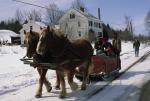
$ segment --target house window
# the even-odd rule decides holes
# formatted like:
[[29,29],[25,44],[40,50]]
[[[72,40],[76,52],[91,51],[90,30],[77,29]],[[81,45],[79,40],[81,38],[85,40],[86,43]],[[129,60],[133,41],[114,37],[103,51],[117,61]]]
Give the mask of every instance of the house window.
[[70,14],[70,19],[74,19],[75,18],[75,14]]
[[80,21],[79,23],[78,21],[78,27],[82,26],[81,25]]
[[89,26],[93,26],[93,22],[91,21],[89,21]]
[[94,27],[99,28],[99,23],[98,22],[94,22]]
[[94,27],[96,27],[96,22],[94,22]]
[[98,32],[98,37],[103,37],[102,32]]
[[101,28],[101,24],[99,22],[99,28]]
[[79,37],[81,37],[81,32],[79,30],[78,33]]
[[101,24],[97,22],[94,22],[94,27],[99,28],[101,28]]

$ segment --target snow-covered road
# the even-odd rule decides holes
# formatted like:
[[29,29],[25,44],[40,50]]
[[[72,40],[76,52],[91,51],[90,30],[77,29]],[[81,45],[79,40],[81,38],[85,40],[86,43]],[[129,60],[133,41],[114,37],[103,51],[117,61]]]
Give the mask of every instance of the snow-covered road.
[[[63,100],[58,98],[59,94],[59,90],[52,89],[51,93],[47,93],[44,87],[43,98],[38,99],[34,98],[38,82],[38,77],[39,77],[36,70],[27,65],[24,65],[19,59],[23,57],[25,53],[25,49],[18,46],[8,47],[10,46],[3,46],[5,47],[0,47],[0,100],[3,101],[76,101],[74,100],[81,101],[85,100],[94,101],[133,101],[137,98],[134,96],[139,94],[140,88],[148,79],[149,81],[150,69],[150,58],[149,56],[146,60],[139,63],[135,65],[119,78],[113,82],[103,90],[95,95],[89,98],[90,94],[94,91],[104,86],[108,82],[94,82],[89,85],[86,91],[82,91],[78,90],[74,92],[71,91],[69,86],[67,85],[68,96],[64,99]],[[132,43],[128,42],[122,44],[122,51],[121,55],[122,67],[121,72],[123,71],[135,61],[137,60],[148,51],[150,50],[150,46],[146,45],[142,45],[140,49],[140,56],[138,57],[134,57],[134,52],[132,47]],[[55,84],[55,72],[51,70],[49,70],[47,76],[53,87]],[[76,83],[77,81],[80,86],[81,82],[75,79]]]
[[135,65],[124,74],[116,80],[112,82],[109,86],[105,88],[106,89],[102,91],[94,96],[88,100],[86,101],[138,101],[139,96],[140,94],[140,90],[144,83],[145,84],[149,79],[150,81],[150,57],[149,55],[146,59],[146,60],[140,62]]

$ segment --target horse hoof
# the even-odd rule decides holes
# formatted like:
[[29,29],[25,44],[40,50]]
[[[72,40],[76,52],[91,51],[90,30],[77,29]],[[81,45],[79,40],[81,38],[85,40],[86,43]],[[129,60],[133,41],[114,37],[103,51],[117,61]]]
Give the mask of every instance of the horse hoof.
[[52,88],[53,87],[49,87],[47,90],[47,92],[51,92]]
[[78,88],[78,86],[75,82],[72,87],[71,85],[71,90],[74,91],[76,91]]
[[87,90],[85,88],[81,88],[81,90]]
[[86,84],[84,85],[83,83],[81,86],[81,90],[86,90]]
[[67,97],[63,95],[61,95],[60,94],[59,98],[63,99]]
[[41,98],[42,96],[38,94],[34,96],[36,97],[34,98]]
[[60,86],[57,85],[55,88],[56,90],[60,90]]
[[85,87],[81,87],[81,90],[86,90],[86,88]]

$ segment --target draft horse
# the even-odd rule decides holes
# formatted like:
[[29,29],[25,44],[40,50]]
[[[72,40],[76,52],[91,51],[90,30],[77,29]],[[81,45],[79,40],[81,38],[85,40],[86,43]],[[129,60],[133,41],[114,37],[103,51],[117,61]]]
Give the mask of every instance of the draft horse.
[[[39,39],[39,38],[41,34],[37,32],[35,32],[30,29],[30,32],[26,32],[24,29],[24,33],[25,37],[24,42],[27,48],[26,54],[24,58],[27,56],[29,58],[35,57],[36,55],[36,49]],[[39,90],[38,88],[36,95],[34,96],[38,98],[41,97],[42,93],[42,85],[40,85],[42,83],[40,82],[44,82],[44,86],[45,85],[48,92],[50,92],[52,88],[51,85],[51,83],[47,80],[46,75],[48,69],[42,69],[42,67],[37,67],[37,70],[40,76],[39,82]],[[56,70],[56,84],[55,88],[58,89],[60,89],[60,81]],[[44,61],[47,59],[44,59],[47,57],[44,57],[43,59],[42,57],[42,62],[50,62],[48,61]],[[43,79],[43,78],[45,77],[45,79],[46,80]],[[44,81],[43,81],[41,80],[44,80]],[[42,31],[42,28],[41,29]]]
[[[26,55],[28,58],[32,58],[34,55],[35,53],[36,55],[36,50],[40,35],[39,33],[35,32],[34,33],[31,29],[30,32],[26,32],[24,29],[25,40],[24,41],[27,48]],[[45,85],[48,92],[50,92],[52,88],[51,85],[51,84],[47,79],[45,76],[47,75],[45,75],[47,71],[47,69],[42,69],[42,66],[41,68],[37,68],[37,70],[40,76],[39,83],[40,84],[42,83],[40,82],[44,82]],[[41,96],[42,90],[41,89],[38,89],[38,91],[37,92],[35,97],[41,97]],[[40,86],[42,85],[38,85]],[[39,90],[41,90],[40,92]],[[43,78],[45,79],[42,79]]]
[[[71,89],[77,89],[77,84],[74,82],[73,81],[74,74],[77,72],[82,74],[83,75],[83,79],[81,87],[81,90],[85,90],[89,72],[90,69],[89,69],[91,62],[91,58],[93,54],[93,49],[89,41],[88,41],[84,39],[79,39],[72,42],[68,40],[66,36],[56,34],[56,31],[52,29],[49,28],[49,25],[47,28],[43,29],[37,47],[36,51],[38,55],[42,56],[46,56],[53,57],[55,63],[57,64],[56,69],[57,70],[60,81],[61,87],[60,98],[62,98],[66,97],[67,92],[66,91],[66,87],[64,77],[64,73],[67,73],[68,81],[71,87]],[[78,67],[78,72],[76,68],[76,67]],[[44,82],[40,82],[42,86],[42,84]],[[44,79],[46,78],[42,78]],[[43,81],[45,80],[41,80]]]

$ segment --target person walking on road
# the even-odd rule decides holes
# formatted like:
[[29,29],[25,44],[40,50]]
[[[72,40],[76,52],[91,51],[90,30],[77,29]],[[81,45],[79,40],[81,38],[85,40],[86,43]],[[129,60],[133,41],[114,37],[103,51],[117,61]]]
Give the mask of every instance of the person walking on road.
[[114,51],[116,55],[118,61],[117,62],[118,67],[122,68],[121,67],[121,62],[120,57],[121,47],[122,49],[121,44],[121,39],[119,38],[119,34],[116,32],[114,32],[114,36],[112,41],[112,45],[114,49]]
[[139,50],[140,44],[139,40],[136,39],[133,44],[133,48],[135,49],[135,57],[138,57],[139,55]]

